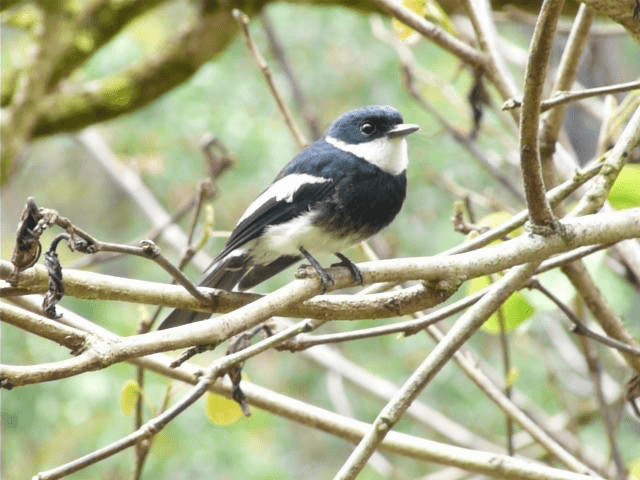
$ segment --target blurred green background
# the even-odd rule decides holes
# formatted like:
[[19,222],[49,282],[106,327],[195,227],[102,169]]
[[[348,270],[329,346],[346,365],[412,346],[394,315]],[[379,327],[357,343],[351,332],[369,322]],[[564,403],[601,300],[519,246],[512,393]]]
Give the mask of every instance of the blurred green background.
[[[385,256],[431,255],[461,242],[464,238],[451,227],[452,203],[460,198],[443,186],[443,179],[498,200],[516,211],[523,207],[493,181],[469,154],[411,99],[403,85],[397,57],[392,48],[371,36],[370,18],[343,8],[273,5],[267,10],[300,82],[324,129],[343,111],[369,104],[391,104],[403,112],[406,121],[421,124],[422,130],[410,138],[409,197],[400,217],[372,243]],[[243,40],[239,36],[222,56],[201,68],[189,81],[140,111],[102,124],[97,127],[121,160],[140,172],[144,180],[169,211],[174,213],[192,194],[207,170],[199,144],[204,133],[214,133],[238,161],[218,182],[219,194],[213,203],[216,229],[229,230],[250,202],[298,150]],[[143,478],[230,478],[273,479],[330,478],[352,449],[346,442],[255,409],[252,416],[227,427],[213,426],[207,419],[201,402],[175,420],[156,438]],[[120,387],[136,374],[132,366],[119,365],[61,381],[2,391],[2,478],[18,480],[78,457],[129,433],[134,421],[120,409]],[[151,227],[146,218],[72,134],[61,134],[32,143],[22,169],[2,189],[2,258],[10,259],[17,220],[27,196],[33,196],[39,205],[56,209],[76,224],[104,241],[127,242],[145,238]],[[516,385],[549,414],[587,410],[595,404],[581,383],[571,390],[572,376],[558,355],[548,355],[550,347],[543,320],[552,313],[543,308],[511,335],[513,363],[518,372]],[[118,70],[160,49],[168,34],[193,14],[188,3],[177,1],[152,11],[133,23],[74,74],[74,79],[88,81]],[[504,417],[455,366],[449,364],[420,397],[425,403],[498,444],[504,444]],[[326,373],[301,355],[270,351],[247,363],[246,372],[253,382],[334,411],[327,392]],[[425,335],[406,338],[389,337],[338,345],[338,349],[363,368],[401,384],[434,345]],[[412,47],[420,65],[434,74],[437,83],[422,92],[457,128],[468,133],[472,127],[470,107],[462,101],[453,105],[443,94],[446,86],[465,98],[474,79],[454,58],[424,41]],[[67,298],[61,304],[122,335],[135,333],[140,318],[152,310],[113,302],[85,302]],[[1,341],[3,363],[30,364],[67,358],[63,348],[3,325]],[[629,319],[637,318],[640,308],[637,293],[599,260],[598,280],[620,314]],[[503,163],[517,145],[493,112],[487,110],[478,143]],[[69,477],[74,479],[131,478],[134,455],[131,449]],[[151,262],[124,259],[91,267],[97,272],[167,282],[167,275]],[[17,29],[2,29],[2,66],[21,64],[29,43],[24,34]],[[619,426],[619,440],[627,464],[640,459],[639,424],[625,416]],[[347,384],[346,389],[356,418],[371,422],[383,403]],[[252,31],[297,119],[303,118],[293,104],[286,80],[269,51],[261,24],[252,22]],[[608,451],[602,423],[593,414],[574,430],[593,450]],[[470,342],[484,362],[500,372],[499,338],[480,332]],[[390,455],[400,478],[415,478],[440,468]],[[148,373],[145,395],[150,406],[159,406],[169,381]],[[526,48],[529,29],[507,24],[501,27],[513,42]],[[397,429],[438,440],[442,438],[407,419]],[[622,384],[629,374],[603,354],[608,373]],[[323,332],[358,328],[375,322],[359,322],[330,324]],[[259,288],[266,292],[292,278],[291,269]],[[81,256],[60,248],[63,265],[71,265]],[[637,59],[637,45],[621,38],[627,57]],[[365,469],[361,479],[384,478],[372,468]],[[216,238],[205,249],[214,255],[224,241]],[[223,349],[197,358],[202,365],[222,353]],[[474,205],[478,217],[491,212],[490,206]],[[628,321],[628,329],[640,336],[639,322]],[[350,258],[366,260],[360,249],[352,249]],[[172,393],[177,398],[187,387],[175,384]],[[163,251],[175,261],[179,254],[166,247]],[[191,267],[188,274],[195,280],[199,274]],[[552,321],[566,323],[556,314]]]

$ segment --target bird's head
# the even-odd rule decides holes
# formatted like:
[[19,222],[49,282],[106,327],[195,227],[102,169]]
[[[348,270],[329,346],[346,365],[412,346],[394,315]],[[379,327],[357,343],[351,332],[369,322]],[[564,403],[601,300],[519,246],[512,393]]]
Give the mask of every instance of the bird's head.
[[418,125],[404,123],[402,115],[394,108],[387,106],[370,106],[345,113],[332,124],[325,138],[327,142],[342,150],[353,154],[395,175],[406,169],[406,143],[403,137],[419,130]]
[[403,118],[399,111],[389,106],[370,106],[351,111],[346,113],[336,120],[329,129],[328,134],[331,137],[348,144],[358,144],[367,142],[378,139],[383,137],[394,138],[405,136],[418,130],[419,126],[411,124],[407,124],[403,123]]

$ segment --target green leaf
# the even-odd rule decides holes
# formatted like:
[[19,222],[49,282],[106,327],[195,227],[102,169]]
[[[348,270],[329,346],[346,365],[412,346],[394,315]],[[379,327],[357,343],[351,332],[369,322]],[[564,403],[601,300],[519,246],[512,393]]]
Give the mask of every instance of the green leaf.
[[[505,328],[507,332],[514,330],[521,325],[535,313],[535,308],[521,292],[514,292],[500,308],[505,322]],[[487,287],[492,283],[488,276],[474,278],[468,282],[468,296]],[[500,332],[500,323],[497,311],[483,324],[482,330],[488,333],[497,334]]]
[[222,426],[226,426],[234,423],[244,416],[241,409],[237,402],[215,393],[208,393],[205,404],[205,411],[208,418],[214,425]]
[[139,385],[137,381],[130,379],[124,383],[121,389],[120,403],[121,409],[124,415],[129,416],[133,414],[138,399],[141,394],[141,390]]
[[616,180],[611,190],[608,198],[613,208],[618,210],[637,207],[640,207],[640,165],[632,164],[625,166],[621,171]]
[[[507,332],[514,330],[517,328],[535,313],[536,308],[522,292],[514,292],[501,307],[499,310],[503,316],[505,323],[505,328]],[[503,211],[499,211],[488,214],[477,222],[478,225],[492,228],[496,228],[510,220],[512,216],[508,213]],[[470,295],[484,289],[492,283],[489,276],[473,278],[468,283],[467,295]],[[485,332],[496,334],[500,333],[500,321],[497,311],[483,324],[482,328]],[[524,229],[521,227],[509,233],[508,238],[513,238],[523,233]],[[499,244],[503,240],[495,240],[491,245]]]

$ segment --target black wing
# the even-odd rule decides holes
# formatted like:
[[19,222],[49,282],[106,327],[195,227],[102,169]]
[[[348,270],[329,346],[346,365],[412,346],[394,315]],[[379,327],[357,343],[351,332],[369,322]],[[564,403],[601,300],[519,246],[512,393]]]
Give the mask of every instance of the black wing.
[[310,210],[319,202],[332,196],[335,190],[335,184],[330,178],[323,181],[311,183],[304,183],[289,197],[279,200],[275,195],[268,198],[246,218],[241,221],[234,229],[224,248],[216,258],[216,262],[234,250],[259,237],[268,226],[284,223]]

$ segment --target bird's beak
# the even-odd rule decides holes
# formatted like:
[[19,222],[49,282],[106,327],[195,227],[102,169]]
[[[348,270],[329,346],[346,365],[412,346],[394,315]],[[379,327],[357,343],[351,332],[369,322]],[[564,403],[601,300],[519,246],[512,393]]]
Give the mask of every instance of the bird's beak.
[[415,132],[421,128],[417,125],[413,124],[408,124],[402,123],[404,124],[399,124],[393,127],[387,134],[388,138],[393,138],[405,136]]

